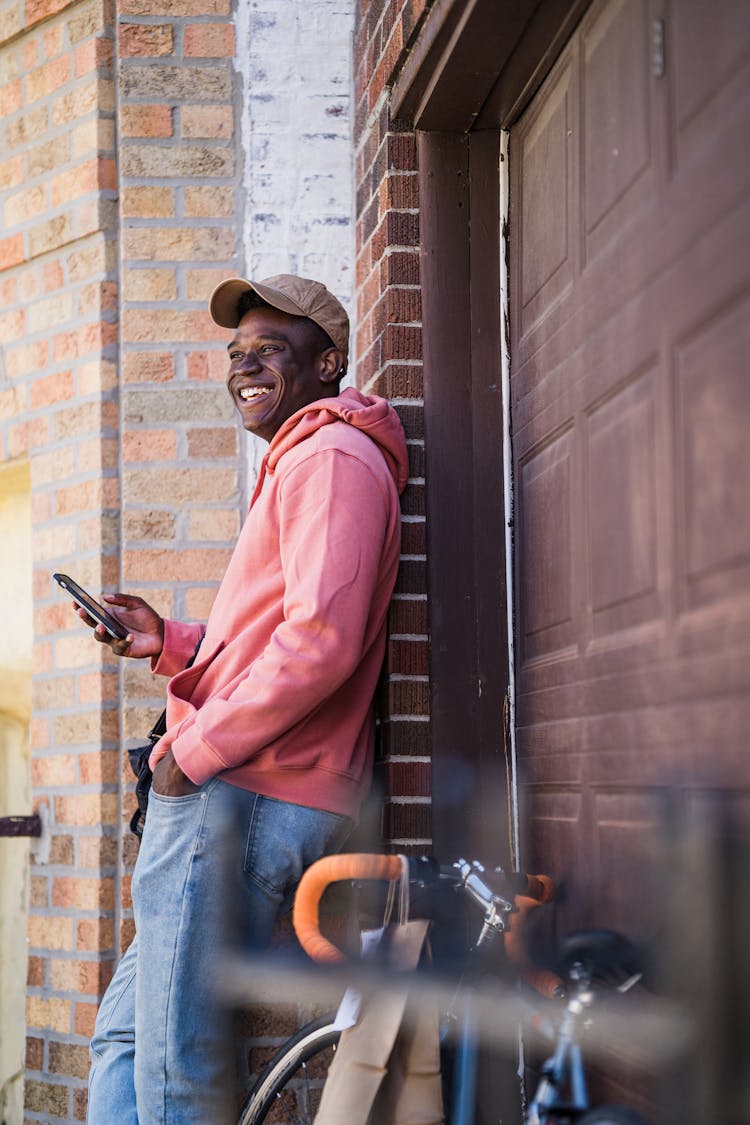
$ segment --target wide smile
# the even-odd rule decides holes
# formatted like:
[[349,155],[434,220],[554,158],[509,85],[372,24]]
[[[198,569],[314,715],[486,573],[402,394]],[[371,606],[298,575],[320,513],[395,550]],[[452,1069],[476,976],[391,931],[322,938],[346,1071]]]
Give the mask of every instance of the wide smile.
[[244,387],[239,390],[238,397],[244,402],[257,402],[264,399],[272,393],[273,388],[265,386],[257,387]]
[[239,405],[247,405],[252,407],[266,402],[275,390],[275,384],[255,384],[239,383],[232,389],[235,397]]

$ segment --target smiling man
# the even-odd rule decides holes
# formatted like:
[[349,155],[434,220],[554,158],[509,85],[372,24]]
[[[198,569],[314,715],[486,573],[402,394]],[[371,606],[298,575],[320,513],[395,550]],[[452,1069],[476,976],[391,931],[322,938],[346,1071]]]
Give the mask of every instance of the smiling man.
[[218,286],[209,304],[214,321],[232,331],[227,387],[245,429],[269,442],[242,531],[205,627],[164,620],[141,599],[117,593],[106,600],[130,633],[117,642],[97,626],[95,636],[119,655],[151,658],[153,671],[169,676],[166,732],[150,756],[154,782],[132,889],[137,936],[120,963],[99,1011],[92,1049],[88,1122],[221,1124],[232,1120],[230,1026],[216,1000],[216,961],[230,927],[247,950],[265,947],[281,904],[288,902],[304,868],[347,838],[369,786],[374,742],[372,702],[385,648],[386,616],[401,553],[399,497],[408,477],[405,439],[398,417],[385,400],[338,388],[348,360],[348,319],[342,306],[320,282],[282,274],[258,283],[232,278]]

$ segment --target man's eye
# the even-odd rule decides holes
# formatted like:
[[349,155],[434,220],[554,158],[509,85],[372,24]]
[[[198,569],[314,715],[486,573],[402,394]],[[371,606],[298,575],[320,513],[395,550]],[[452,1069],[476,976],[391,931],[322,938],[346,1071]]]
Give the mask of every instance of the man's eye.
[[258,350],[263,354],[270,352],[274,352],[278,350],[278,347],[274,345],[268,344],[269,345],[264,345]]
[[229,353],[230,361],[235,361],[241,359],[242,353],[238,351],[234,351]]

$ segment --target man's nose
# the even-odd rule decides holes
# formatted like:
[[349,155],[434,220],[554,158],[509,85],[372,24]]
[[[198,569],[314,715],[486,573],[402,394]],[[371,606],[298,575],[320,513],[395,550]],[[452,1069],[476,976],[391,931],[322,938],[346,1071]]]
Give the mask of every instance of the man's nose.
[[248,351],[243,356],[241,360],[235,369],[235,374],[251,375],[262,370],[262,362],[258,354],[253,351]]
[[260,356],[254,351],[249,351],[244,354],[239,368],[244,372],[253,370],[261,366]]

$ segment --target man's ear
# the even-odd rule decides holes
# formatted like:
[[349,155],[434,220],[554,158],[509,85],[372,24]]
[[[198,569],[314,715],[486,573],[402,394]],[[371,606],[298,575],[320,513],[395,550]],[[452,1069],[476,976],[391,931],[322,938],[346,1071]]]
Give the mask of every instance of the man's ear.
[[345,372],[346,364],[343,352],[333,346],[320,354],[319,361],[320,364],[319,375],[321,382],[329,384],[340,380]]

